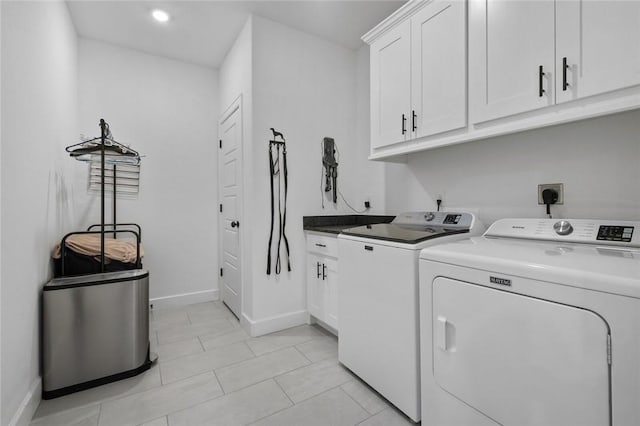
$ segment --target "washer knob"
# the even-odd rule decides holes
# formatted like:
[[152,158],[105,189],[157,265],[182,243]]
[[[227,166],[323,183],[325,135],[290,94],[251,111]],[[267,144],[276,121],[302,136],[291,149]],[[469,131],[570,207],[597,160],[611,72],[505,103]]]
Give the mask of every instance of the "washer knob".
[[573,229],[572,225],[568,221],[562,220],[557,222],[556,222],[553,227],[557,234],[560,235],[568,235],[572,233]]
[[435,217],[434,213],[430,212],[426,214],[425,215],[424,217],[426,221],[432,221]]

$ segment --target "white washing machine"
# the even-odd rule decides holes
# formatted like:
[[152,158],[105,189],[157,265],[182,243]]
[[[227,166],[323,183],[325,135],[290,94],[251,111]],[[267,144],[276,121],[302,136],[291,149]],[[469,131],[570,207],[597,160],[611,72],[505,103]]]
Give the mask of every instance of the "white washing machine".
[[339,270],[339,360],[413,420],[420,421],[420,390],[419,355],[418,262],[420,250],[434,244],[466,238],[472,235],[480,235],[484,229],[472,213],[456,212],[415,212],[398,215],[392,223],[368,225],[345,230],[338,236]]
[[482,237],[428,248],[420,253],[420,306],[422,415],[424,424],[443,426],[568,426],[639,425],[640,418],[640,222],[593,220],[503,219],[493,224]]

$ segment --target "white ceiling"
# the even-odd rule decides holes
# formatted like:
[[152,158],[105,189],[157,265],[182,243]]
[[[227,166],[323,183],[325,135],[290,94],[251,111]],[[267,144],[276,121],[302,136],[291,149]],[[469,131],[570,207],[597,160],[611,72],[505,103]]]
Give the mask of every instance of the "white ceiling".
[[[260,1],[195,1],[185,0],[163,1],[111,1],[71,0],[67,2],[75,26],[80,36],[111,43],[145,52],[211,67],[218,68],[248,17],[252,13],[354,49],[362,46],[361,36],[403,4],[404,0],[366,1],[343,0],[339,1],[320,0]],[[158,24],[149,14],[156,8],[166,10],[171,16],[171,21],[166,24]]]

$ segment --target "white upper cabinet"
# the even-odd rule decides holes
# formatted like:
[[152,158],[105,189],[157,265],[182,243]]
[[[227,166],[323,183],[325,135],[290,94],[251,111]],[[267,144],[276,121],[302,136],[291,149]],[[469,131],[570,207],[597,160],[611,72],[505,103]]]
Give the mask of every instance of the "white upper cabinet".
[[470,92],[472,121],[476,123],[549,106],[555,102],[553,82],[554,64],[554,36],[555,6],[553,0],[534,0],[524,1],[502,0],[472,0],[469,5],[470,61],[471,88]]
[[640,108],[640,0],[408,0],[405,4],[361,38],[370,45],[371,57],[371,159],[407,160],[404,155],[413,152],[601,116]]
[[471,0],[469,7],[471,102],[471,122],[478,123],[635,86],[640,85],[640,1],[612,0],[566,0],[558,1],[546,0],[524,1],[496,0]]
[[565,0],[556,2],[556,101],[560,103],[629,87],[640,84],[640,1],[594,1]]
[[410,2],[391,17],[393,22],[382,24],[363,37],[370,44],[371,86],[371,147],[373,152],[382,148],[395,148],[403,146],[405,142],[422,137],[439,134],[466,126],[467,96],[466,65],[466,2],[457,0],[434,0],[429,2]]
[[411,129],[415,138],[433,135],[464,127],[467,123],[467,101],[466,44],[467,35],[466,28],[466,2],[458,1],[434,1],[418,12],[411,18],[412,62],[412,83],[411,98],[413,107],[411,113]]
[[406,141],[410,132],[409,126],[411,105],[410,100],[411,65],[410,58],[410,22],[407,21],[389,31],[378,39],[371,45],[370,58],[371,69],[370,73],[371,81],[371,137],[372,148],[384,147]]

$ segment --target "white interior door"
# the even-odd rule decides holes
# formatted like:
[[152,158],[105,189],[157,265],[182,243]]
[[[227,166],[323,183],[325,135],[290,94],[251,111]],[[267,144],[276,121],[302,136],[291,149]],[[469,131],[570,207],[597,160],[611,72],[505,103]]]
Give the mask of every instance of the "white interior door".
[[219,128],[220,141],[219,158],[219,189],[221,209],[220,217],[222,265],[220,280],[221,296],[222,300],[239,319],[241,312],[242,287],[241,282],[241,255],[240,221],[241,213],[242,145],[241,108],[239,100],[229,109],[227,114],[221,120]]
[[502,425],[535,426],[610,425],[608,348],[609,328],[603,319],[591,311],[440,277],[433,282],[433,374],[439,386],[452,395]]

